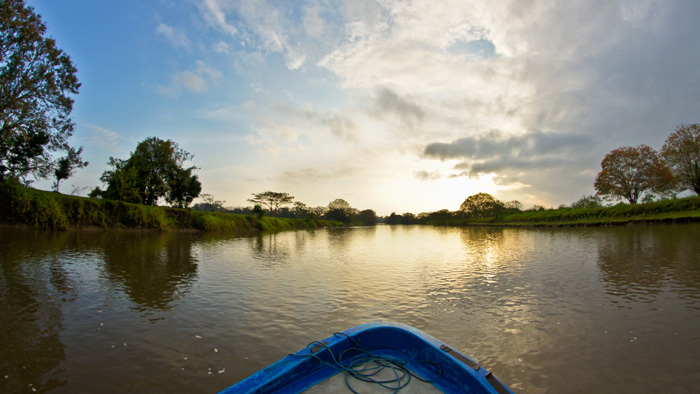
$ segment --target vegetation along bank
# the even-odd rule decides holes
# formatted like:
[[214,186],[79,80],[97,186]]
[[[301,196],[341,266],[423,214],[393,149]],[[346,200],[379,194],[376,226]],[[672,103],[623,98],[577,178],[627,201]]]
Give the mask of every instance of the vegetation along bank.
[[47,230],[61,230],[87,228],[124,229],[150,229],[162,231],[183,230],[195,230],[228,232],[236,234],[250,234],[262,231],[276,231],[294,229],[311,229],[339,225],[337,222],[309,219],[280,218],[257,215],[244,215],[214,212],[205,212],[196,210],[138,204],[119,201],[71,196],[24,187],[18,182],[0,182],[0,222],[7,224],[19,224]]

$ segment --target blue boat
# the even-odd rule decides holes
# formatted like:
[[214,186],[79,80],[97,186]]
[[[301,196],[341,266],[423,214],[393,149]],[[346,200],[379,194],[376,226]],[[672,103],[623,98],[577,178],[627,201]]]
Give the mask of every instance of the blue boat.
[[488,371],[466,356],[422,331],[406,325],[393,323],[371,323],[357,326],[312,343],[305,348],[282,359],[221,392],[221,394],[246,393],[308,393],[385,393],[389,392],[414,393],[441,393],[504,394],[513,392]]

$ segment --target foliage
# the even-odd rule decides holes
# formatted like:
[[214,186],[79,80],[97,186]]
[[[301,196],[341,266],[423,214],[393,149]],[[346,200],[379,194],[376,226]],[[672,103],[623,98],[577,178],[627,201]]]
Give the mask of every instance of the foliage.
[[67,179],[72,176],[77,168],[86,166],[88,162],[83,162],[79,155],[82,151],[82,147],[77,150],[77,151],[72,148],[69,149],[67,156],[60,158],[57,163],[54,173],[55,181],[53,186],[56,192],[59,192],[59,185],[61,180]]
[[290,229],[313,229],[319,227],[336,225],[330,222],[307,219],[283,219],[240,215],[216,212],[207,212],[165,207],[134,204],[118,201],[70,196],[23,187],[16,179],[0,184],[0,222],[12,224],[24,224],[35,228],[59,230],[86,227],[97,227],[109,229],[124,228],[151,229],[161,231],[167,231],[179,229],[193,229],[205,231],[220,231],[243,235],[259,232],[264,230],[275,231]]
[[170,140],[164,141],[156,137],[151,137],[138,144],[136,149],[126,161],[110,157],[108,164],[113,168],[102,173],[101,181],[108,185],[105,191],[95,190],[90,196],[100,195],[101,198],[148,205],[157,205],[159,199],[164,198],[166,202],[175,207],[186,207],[200,194],[201,186],[197,176],[192,174],[196,167],[183,168],[184,163],[193,158],[191,154],[183,150],[174,142]]
[[353,209],[349,203],[346,200],[342,199],[336,199],[332,201],[328,204],[329,211],[330,210],[342,210],[346,212],[346,213],[350,213]]
[[[25,5],[24,0],[5,0],[0,3],[0,182],[7,177],[26,179],[30,175],[39,178],[49,178],[55,165],[54,154],[66,151],[68,163],[74,167],[83,167],[88,164],[79,159],[81,149],[75,150],[66,142],[75,128],[70,116],[74,100],[69,96],[77,94],[80,86],[76,75],[77,71],[69,56],[57,48],[54,40],[46,37],[46,26],[32,8]],[[62,169],[59,175],[71,174],[70,165],[68,171]]]
[[356,221],[358,225],[372,226],[378,224],[378,219],[375,211],[370,209],[366,209],[368,210],[363,210],[358,213],[356,217]]
[[351,206],[346,200],[342,199],[335,199],[328,204],[328,209],[324,216],[325,220],[335,221],[340,222],[346,224],[358,224],[360,223],[355,223],[357,215],[359,214],[359,211]]
[[661,154],[666,163],[679,183],[680,190],[690,189],[700,196],[700,124],[692,124],[690,125],[681,125],[677,127],[676,131],[669,136],[662,147]]
[[256,217],[261,218],[265,215],[265,212],[260,205],[255,205],[252,211],[252,212]]
[[392,212],[389,217],[385,218],[384,221],[387,224],[394,225],[400,224],[402,225],[415,224],[419,223],[415,215],[411,213],[406,213],[399,215],[394,212]]
[[290,204],[293,200],[295,198],[287,193],[278,192],[267,191],[260,193],[253,193],[253,198],[247,200],[255,204],[259,204],[264,207],[268,208],[271,215],[275,216],[281,206],[288,204]]
[[193,205],[192,209],[203,211],[214,212],[225,212],[226,210],[224,207],[225,201],[215,200],[214,196],[210,194],[200,194],[199,196],[202,200],[202,202]]
[[675,181],[671,173],[654,149],[644,144],[637,147],[623,147],[612,151],[605,156],[601,164],[602,170],[596,178],[594,187],[599,195],[609,199],[625,198],[630,204],[636,204],[642,195],[647,192],[666,193],[674,189]]
[[478,193],[467,198],[460,206],[460,210],[471,217],[480,217],[495,216],[504,211],[505,207],[504,203],[496,199],[488,193]]
[[582,197],[571,205],[571,208],[577,209],[578,208],[597,208],[603,206],[602,201],[599,196],[595,195],[585,196]]

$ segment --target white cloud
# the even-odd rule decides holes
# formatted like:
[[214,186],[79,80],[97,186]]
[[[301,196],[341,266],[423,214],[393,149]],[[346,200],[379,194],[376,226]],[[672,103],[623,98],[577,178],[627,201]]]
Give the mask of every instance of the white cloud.
[[[199,4],[203,18],[212,28],[226,33],[211,46],[214,52],[232,55],[234,68],[257,91],[256,96],[284,100],[291,90],[298,95],[283,105],[270,105],[254,109],[261,115],[250,122],[248,142],[258,149],[291,161],[329,141],[336,145],[323,147],[351,157],[353,149],[367,151],[385,143],[385,152],[404,156],[425,168],[405,168],[408,178],[449,182],[449,174],[478,176],[509,190],[518,189],[564,199],[576,192],[575,181],[588,193],[601,156],[620,145],[651,144],[664,139],[676,123],[696,121],[698,93],[700,50],[686,38],[700,34],[694,21],[698,7],[680,0],[535,0],[441,0],[362,0],[293,2],[204,0]],[[179,94],[180,90],[207,91],[216,77],[200,68],[179,72],[162,94]],[[423,153],[440,146],[444,152],[431,154],[446,161],[430,160]],[[281,58],[289,74],[274,74]],[[345,96],[335,104],[325,102],[327,95]],[[297,171],[318,167],[307,161]],[[489,137],[489,130],[499,130],[498,135]],[[447,156],[459,150],[463,156]]]
[[84,125],[92,131],[91,135],[85,139],[87,143],[98,146],[106,151],[114,153],[121,152],[124,150],[122,143],[126,140],[120,133],[95,125]]
[[203,93],[210,90],[212,83],[218,81],[222,76],[221,72],[198,59],[195,63],[195,69],[176,72],[171,79],[171,84],[166,86],[160,85],[156,86],[156,93],[162,96],[173,98],[179,97],[183,88],[188,91],[196,93]]
[[232,36],[234,36],[238,33],[238,29],[227,21],[227,12],[233,5],[232,1],[224,0],[203,0],[197,3],[201,13],[209,24],[219,29]]
[[190,41],[187,37],[184,32],[171,26],[167,25],[161,22],[155,30],[159,34],[166,38],[170,44],[176,47],[187,49],[191,48],[190,47]]

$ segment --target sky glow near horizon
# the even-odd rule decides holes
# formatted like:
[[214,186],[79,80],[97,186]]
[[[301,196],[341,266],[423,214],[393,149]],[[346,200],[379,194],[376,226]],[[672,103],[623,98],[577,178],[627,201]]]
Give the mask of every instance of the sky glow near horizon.
[[[526,205],[559,206],[594,193],[593,184],[604,155],[617,147],[645,144],[658,149],[679,124],[700,122],[700,3],[680,0],[541,0],[535,1],[473,0],[333,1],[197,0],[159,1],[26,0],[42,16],[50,34],[77,65],[82,85],[72,113],[76,128],[71,144],[84,147],[84,157],[91,164],[61,185],[66,194],[73,187],[102,186],[99,179],[110,156],[126,159],[139,142],[150,136],[173,140],[193,155],[204,190],[230,206],[247,206],[251,194],[267,190],[287,192],[309,206],[323,206],[340,197],[357,209],[373,209],[379,214],[456,210],[467,196],[485,191],[504,201],[517,200]],[[37,182],[38,187],[49,189],[50,182]]]

